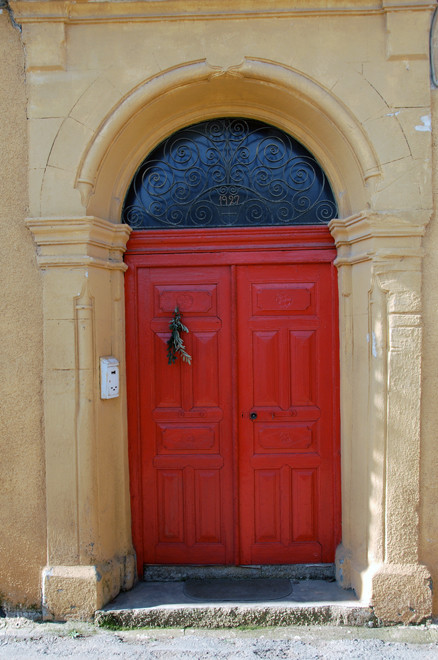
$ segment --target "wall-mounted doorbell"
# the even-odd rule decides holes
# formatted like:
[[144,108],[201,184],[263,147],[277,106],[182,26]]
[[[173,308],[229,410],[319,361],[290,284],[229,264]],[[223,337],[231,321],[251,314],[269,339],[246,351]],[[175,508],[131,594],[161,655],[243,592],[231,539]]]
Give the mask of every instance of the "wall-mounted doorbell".
[[109,399],[119,397],[119,361],[115,358],[111,356],[105,356],[100,358],[100,367],[101,389],[101,399]]

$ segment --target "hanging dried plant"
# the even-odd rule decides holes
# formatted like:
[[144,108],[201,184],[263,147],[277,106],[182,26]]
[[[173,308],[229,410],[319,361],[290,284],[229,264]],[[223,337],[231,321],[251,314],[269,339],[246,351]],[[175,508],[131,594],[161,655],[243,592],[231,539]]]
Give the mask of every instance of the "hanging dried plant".
[[181,322],[181,314],[176,306],[173,318],[169,324],[169,327],[171,331],[171,335],[167,343],[168,349],[167,356],[169,365],[170,365],[176,362],[178,355],[180,355],[182,360],[190,365],[192,357],[186,352],[184,343],[180,334],[182,332],[188,333],[189,331],[187,327]]

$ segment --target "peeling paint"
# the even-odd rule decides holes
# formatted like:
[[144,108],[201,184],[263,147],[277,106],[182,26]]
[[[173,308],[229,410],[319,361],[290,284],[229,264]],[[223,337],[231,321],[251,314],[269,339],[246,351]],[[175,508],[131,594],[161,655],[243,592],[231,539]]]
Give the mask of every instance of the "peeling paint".
[[388,117],[392,117],[396,116],[395,117],[399,115],[400,113],[400,111],[394,111],[396,112],[388,113],[385,115]]
[[421,132],[431,132],[431,116],[429,115],[425,115],[421,117],[422,125],[419,125],[415,126],[415,130]]

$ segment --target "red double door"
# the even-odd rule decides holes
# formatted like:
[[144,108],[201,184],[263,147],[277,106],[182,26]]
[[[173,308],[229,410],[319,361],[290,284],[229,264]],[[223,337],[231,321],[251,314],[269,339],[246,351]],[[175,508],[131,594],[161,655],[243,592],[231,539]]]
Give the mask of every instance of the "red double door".
[[[291,252],[275,250],[269,252],[227,251],[171,254],[156,248],[139,250],[135,245],[127,257],[127,347],[131,485],[134,539],[141,571],[143,564],[283,564],[333,561],[335,545],[339,541],[337,311],[335,270],[332,263],[333,250]],[[170,366],[167,361],[169,323],[177,306],[190,333],[183,336],[192,365],[178,361]]]

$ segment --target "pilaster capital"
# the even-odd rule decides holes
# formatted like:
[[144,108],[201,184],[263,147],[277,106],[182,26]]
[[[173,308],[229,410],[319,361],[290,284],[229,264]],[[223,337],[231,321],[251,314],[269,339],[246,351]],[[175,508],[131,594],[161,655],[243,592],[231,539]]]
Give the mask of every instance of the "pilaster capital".
[[338,250],[338,257],[335,262],[336,266],[350,265],[364,261],[387,262],[396,259],[410,257],[421,258],[423,254],[421,244],[425,229],[430,217],[430,213],[426,211],[419,211],[414,217],[402,213],[398,214],[369,212],[365,211],[342,219],[333,219],[329,224],[329,228],[334,239]]
[[90,266],[110,270],[126,270],[126,266],[123,261],[123,255],[131,230],[127,225],[118,225],[96,217],[63,217],[59,218],[47,217],[27,218],[26,224],[32,234],[37,246],[37,260],[41,270],[53,267],[86,267]]

